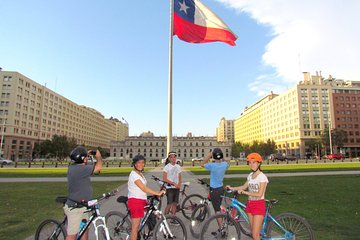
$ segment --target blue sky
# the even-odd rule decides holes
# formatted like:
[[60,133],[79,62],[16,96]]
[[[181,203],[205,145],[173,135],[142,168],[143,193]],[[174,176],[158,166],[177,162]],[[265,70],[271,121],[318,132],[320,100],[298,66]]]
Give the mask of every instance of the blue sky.
[[[125,118],[129,124],[130,135],[138,135],[145,131],[153,131],[156,135],[167,136],[168,43],[169,39],[169,1],[121,1],[109,0],[103,1],[87,0],[71,1],[67,0],[39,1],[2,0],[0,6],[0,67],[7,71],[17,71],[57,92],[76,103],[97,109],[106,117]],[[271,0],[203,0],[238,36],[235,48],[223,43],[189,44],[174,37],[173,60],[173,136],[183,136],[190,131],[196,136],[214,136],[220,118],[236,119],[246,106],[250,105],[271,91],[279,93],[302,80],[301,72],[321,71],[324,78],[330,74],[334,77],[353,80],[360,80],[358,65],[360,59],[359,28],[353,26],[359,21],[358,12],[360,4],[356,1],[319,0],[315,3],[309,0],[299,1]]]

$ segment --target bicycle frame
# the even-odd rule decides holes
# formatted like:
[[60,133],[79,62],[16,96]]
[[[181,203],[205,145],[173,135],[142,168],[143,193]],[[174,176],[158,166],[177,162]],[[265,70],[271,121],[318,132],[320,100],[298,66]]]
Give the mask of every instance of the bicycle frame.
[[114,192],[113,193],[109,193],[98,200],[99,199],[94,199],[87,202],[87,206],[88,210],[85,212],[90,212],[92,213],[89,219],[86,223],[84,227],[80,229],[77,235],[76,240],[80,240],[80,239],[88,228],[89,228],[90,224],[93,224],[95,231],[95,235],[96,239],[98,239],[99,233],[99,227],[101,230],[101,228],[105,231],[106,239],[110,239],[110,235],[108,229],[106,225],[105,217],[101,216],[100,211],[100,205],[99,201],[106,198],[110,197]]
[[[223,196],[224,199],[229,199],[231,200],[230,207],[231,207],[235,208],[238,213],[240,213],[240,215],[244,218],[246,222],[249,222],[248,217],[244,210],[246,207],[246,205],[239,201],[235,198],[231,198],[229,197]],[[240,220],[238,219],[234,219],[238,221]],[[234,217],[233,215],[232,217]]]
[[[293,233],[292,233],[288,231],[278,222],[276,220],[273,216],[271,216],[269,212],[269,208],[267,208],[266,211],[266,216],[265,214],[263,225],[261,231],[261,239],[266,240],[282,240],[293,239],[294,236]],[[266,237],[265,228],[266,230],[266,225],[267,225],[269,221],[271,221],[275,223],[284,233],[284,236],[282,237],[273,238],[271,237]]]
[[[263,240],[282,240],[293,239],[294,235],[283,227],[280,223],[276,221],[276,220],[270,213],[270,208],[268,205],[266,208],[266,213],[263,221],[262,228],[260,234],[260,238]],[[269,221],[273,221],[284,233],[285,234],[281,237],[273,238],[270,237],[266,237],[265,229]],[[231,198],[229,197],[223,196],[224,199],[229,199],[231,200],[230,207],[231,207],[235,208],[240,215],[245,219],[245,221],[249,223],[248,217],[244,210],[247,206],[235,198]],[[238,219],[234,219],[238,221],[240,220]],[[233,217],[235,216],[230,216]]]
[[80,239],[91,224],[93,224],[95,231],[95,236],[97,240],[98,238],[98,230],[99,228],[103,228],[107,239],[110,239],[110,237],[108,229],[106,225],[105,218],[100,215],[99,207],[99,203],[97,199],[96,199],[88,202],[88,206],[91,207],[95,207],[95,209],[92,208],[87,212],[92,211],[92,214],[89,219],[86,223],[84,227],[78,232],[76,239],[79,240],[81,240]]

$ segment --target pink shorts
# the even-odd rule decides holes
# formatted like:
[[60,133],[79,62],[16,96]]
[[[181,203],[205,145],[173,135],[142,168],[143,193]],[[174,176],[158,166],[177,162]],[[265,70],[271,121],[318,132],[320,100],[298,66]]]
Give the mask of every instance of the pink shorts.
[[265,216],[266,210],[265,204],[265,200],[248,200],[246,205],[245,212],[254,215],[260,215]]
[[130,211],[130,214],[132,218],[143,218],[144,216],[144,208],[147,204],[147,201],[143,199],[131,198],[129,198],[128,201],[128,207]]

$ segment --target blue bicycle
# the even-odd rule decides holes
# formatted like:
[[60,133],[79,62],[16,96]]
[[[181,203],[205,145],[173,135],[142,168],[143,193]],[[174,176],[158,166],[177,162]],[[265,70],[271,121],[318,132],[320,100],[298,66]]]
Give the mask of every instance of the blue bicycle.
[[[251,236],[251,233],[247,215],[244,210],[246,205],[237,200],[238,193],[234,191],[234,197],[229,197],[223,196],[224,200],[230,202],[227,210],[225,213],[221,213],[211,216],[203,225],[200,237],[201,240],[210,239],[240,239],[242,231],[245,235]],[[266,240],[274,240],[272,239],[281,240],[314,240],[314,235],[310,225],[305,218],[293,213],[283,213],[275,217],[273,217],[270,213],[271,208],[279,201],[272,198],[272,200],[266,200],[267,205],[266,209],[266,213],[261,231],[261,239]]]

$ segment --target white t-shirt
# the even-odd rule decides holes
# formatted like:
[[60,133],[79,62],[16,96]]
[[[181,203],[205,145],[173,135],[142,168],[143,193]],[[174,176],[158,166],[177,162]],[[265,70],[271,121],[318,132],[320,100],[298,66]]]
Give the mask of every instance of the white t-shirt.
[[[253,176],[253,172],[249,174],[247,178],[248,184],[248,190],[250,193],[259,192],[260,188],[260,183],[267,183],[269,182],[267,177],[266,176],[263,172],[260,172],[257,177],[253,179],[252,174]],[[265,198],[265,192],[264,190],[264,194],[260,197],[249,196],[248,199],[251,200],[260,200]]]
[[[163,171],[167,173],[167,179],[177,184],[179,183],[179,175],[181,172],[181,167],[177,164],[173,165],[170,163],[168,163],[163,169]],[[170,187],[173,188],[174,188],[174,186]]]
[[140,189],[135,183],[136,180],[140,179],[143,184],[146,185],[147,183],[146,179],[137,173],[133,170],[130,174],[129,176],[128,183],[128,198],[147,199],[147,194]]

